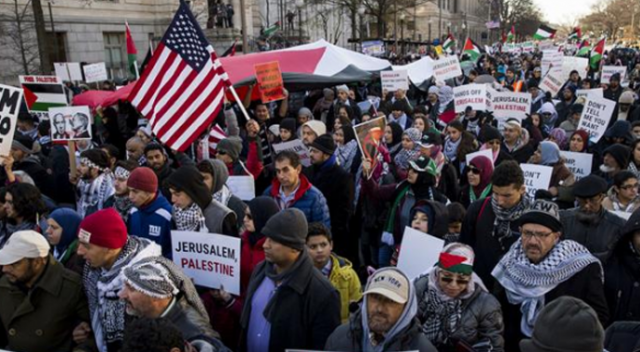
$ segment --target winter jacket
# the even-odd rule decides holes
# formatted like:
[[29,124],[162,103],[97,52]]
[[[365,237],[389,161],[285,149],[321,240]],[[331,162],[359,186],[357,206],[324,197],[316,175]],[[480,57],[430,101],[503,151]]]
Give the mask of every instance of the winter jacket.
[[213,170],[212,181],[212,192],[214,195],[219,192],[224,192],[223,187],[230,193],[226,200],[226,205],[224,202],[224,198],[221,202],[235,213],[239,228],[244,218],[246,204],[239,198],[231,193],[226,184],[229,177],[228,169],[223,162],[218,160],[216,161],[210,159],[205,161],[211,165]]
[[228,208],[212,198],[211,203],[202,211],[205,218],[205,224],[210,233],[222,234],[234,237],[238,237],[237,219],[235,213]]
[[263,195],[273,197],[282,209],[291,208],[296,208],[300,210],[304,213],[306,218],[309,223],[316,222],[320,222],[331,229],[331,221],[330,214],[326,199],[320,190],[311,184],[307,177],[301,174],[299,180],[299,185],[292,202],[283,207],[280,198],[280,191],[281,185],[277,178],[274,178],[271,185],[265,190]]
[[54,145],[49,155],[52,162],[52,175],[54,187],[52,197],[58,204],[71,204],[74,208],[76,203],[74,188],[69,179],[70,167],[69,158],[69,154],[66,148],[60,145]]
[[[609,318],[609,313],[603,290],[603,278],[600,263],[592,263],[570,278],[558,285],[544,296],[544,302],[547,304],[562,296],[571,296],[582,300],[593,308],[597,315],[601,323],[605,326]],[[518,344],[525,337],[521,332],[520,326],[522,315],[520,305],[511,304],[506,297],[506,292],[502,286],[498,284],[494,292],[503,309],[505,332],[505,350],[511,352],[515,352],[519,351]]]
[[333,254],[331,255],[332,269],[329,276],[329,280],[333,286],[340,293],[341,307],[341,317],[342,323],[347,323],[349,316],[349,307],[352,302],[359,302],[362,297],[362,287],[358,275],[354,270],[351,261]]
[[611,322],[627,320],[640,321],[640,253],[633,245],[631,241],[636,231],[640,230],[640,212],[635,212],[631,216],[621,231],[623,235],[606,261],[604,266],[605,274],[605,294],[611,315]]
[[[332,333],[323,349],[325,351],[363,351],[362,342],[363,342],[362,313],[360,309],[354,316],[350,318],[348,323],[344,324],[339,327]],[[404,329],[398,332],[391,343],[386,346],[385,352],[404,351],[438,352],[422,332],[420,323],[417,318],[413,318],[413,321]]]
[[530,158],[535,152],[534,148],[531,146],[530,142],[514,151],[510,151],[503,142],[501,146],[501,150],[505,152],[508,155],[514,160],[521,164],[527,163]]
[[23,171],[29,175],[33,180],[36,186],[42,194],[53,198],[55,196],[54,191],[54,186],[52,177],[43,166],[43,162],[37,157],[32,155],[19,162],[14,163],[13,171]]
[[172,258],[171,232],[172,226],[172,207],[164,196],[158,192],[155,199],[150,203],[140,208],[133,207],[130,212],[128,223],[128,231],[130,235],[134,235],[139,237],[146,238],[155,242],[161,246],[163,257]]
[[[503,333],[504,327],[501,308],[500,304],[494,296],[484,290],[476,283],[471,284],[477,285],[471,297],[463,300],[462,307],[462,316],[459,324],[456,330],[450,334],[451,341],[460,341],[469,345],[486,344],[492,348],[491,351],[500,352],[504,352],[504,342]],[[422,324],[428,312],[426,300],[423,298],[427,291],[429,282],[429,275],[423,275],[416,280],[414,284],[418,298],[418,317]],[[445,352],[441,347],[440,352]]]
[[598,224],[590,226],[577,220],[576,215],[580,208],[574,208],[560,211],[560,218],[563,225],[563,238],[573,240],[585,246],[595,256],[602,261],[609,257],[610,253],[620,238],[620,229],[625,225],[625,220],[604,209],[603,208],[600,219]]
[[154,170],[158,179],[158,184],[162,195],[171,203],[171,195],[169,185],[165,181],[171,176],[174,171],[174,169],[169,166],[169,162],[167,161],[160,170]]
[[605,346],[606,351],[617,352],[640,352],[640,322],[632,321],[616,322],[608,328],[606,330],[604,348]]

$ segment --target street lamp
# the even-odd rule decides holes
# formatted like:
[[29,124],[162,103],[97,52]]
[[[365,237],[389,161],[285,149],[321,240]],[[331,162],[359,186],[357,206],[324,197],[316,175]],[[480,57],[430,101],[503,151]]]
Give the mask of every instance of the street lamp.
[[406,16],[406,14],[405,13],[401,13],[400,16],[401,34],[400,39],[401,37],[401,47],[402,49],[400,51],[401,54],[404,54],[405,45],[404,40],[404,23]]
[[301,11],[304,6],[305,5],[304,0],[295,0],[295,5],[298,10],[298,17],[299,43],[302,44],[303,42],[302,23],[302,13]]
[[364,37],[363,29],[364,27],[363,25],[364,21],[364,17],[366,12],[366,8],[362,4],[358,7],[357,12],[360,18],[359,35],[359,37],[361,45],[362,45],[362,41]]
[[428,41],[431,42],[432,40],[432,21],[430,18],[428,21]]
[[447,30],[447,35],[451,33],[451,28],[452,24],[449,20]]

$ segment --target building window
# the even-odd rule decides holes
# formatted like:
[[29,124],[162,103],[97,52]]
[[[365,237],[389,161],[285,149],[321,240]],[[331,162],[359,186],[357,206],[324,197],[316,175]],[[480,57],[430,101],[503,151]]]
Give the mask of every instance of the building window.
[[[50,63],[67,62],[66,47],[66,33],[62,32],[55,32],[55,34],[51,32],[46,32],[46,52],[48,56]],[[53,64],[50,69],[53,70]]]
[[112,72],[112,76],[122,77],[126,77],[126,69],[127,65],[126,60],[126,52],[125,35],[121,32],[104,32],[103,34],[105,57],[105,63],[107,70]]

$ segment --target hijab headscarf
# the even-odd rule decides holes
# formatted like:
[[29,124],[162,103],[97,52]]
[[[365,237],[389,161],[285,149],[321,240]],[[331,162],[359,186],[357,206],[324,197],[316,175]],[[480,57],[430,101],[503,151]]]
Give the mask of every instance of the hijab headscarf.
[[557,144],[553,142],[549,141],[545,141],[540,143],[541,153],[541,165],[551,166],[557,163],[560,159],[560,150]]
[[[549,102],[545,102],[542,106],[538,111],[541,116],[541,121],[540,128],[545,130],[548,134],[553,128],[558,117],[558,115],[553,103]],[[543,114],[551,114],[550,118],[545,118]]]
[[260,233],[269,219],[274,215],[280,211],[277,203],[273,198],[265,196],[259,196],[250,201],[248,204],[254,224],[255,232],[249,234],[249,239],[252,245],[258,242],[264,236]]
[[579,152],[586,152],[588,147],[589,141],[589,135],[587,131],[580,129],[582,130],[577,130],[571,135],[571,139],[574,135],[578,135],[582,138],[583,142],[583,149]]
[[62,233],[60,241],[55,247],[55,250],[61,255],[77,238],[78,230],[82,219],[76,211],[66,208],[60,208],[55,210],[50,214],[50,218],[56,221],[62,229]]
[[555,128],[550,131],[549,136],[554,138],[559,148],[563,150],[566,148],[567,144],[567,137],[566,133],[563,129],[559,128]]
[[490,185],[493,172],[493,164],[490,159],[483,155],[478,155],[471,160],[469,164],[480,170],[480,182],[477,186],[473,186],[473,190],[476,196],[479,200],[479,198],[486,188]]
[[[387,140],[387,147],[391,153],[395,152],[398,148],[401,148],[401,142],[403,133],[403,129],[402,128],[399,124],[395,122],[392,122],[387,125],[391,128],[393,141],[390,144]],[[345,137],[346,139],[346,134]]]
[[450,102],[451,103],[454,99],[454,94],[453,90],[454,89],[449,86],[445,85],[440,88],[437,94],[438,94],[438,98],[440,103],[439,110],[439,114],[442,114],[446,109]]
[[410,161],[415,160],[420,156],[420,146],[418,143],[420,142],[422,135],[418,129],[414,128],[409,128],[402,134],[408,136],[414,144],[412,150],[405,150],[403,147],[400,151],[396,156],[394,160],[397,167],[401,169],[408,169]]

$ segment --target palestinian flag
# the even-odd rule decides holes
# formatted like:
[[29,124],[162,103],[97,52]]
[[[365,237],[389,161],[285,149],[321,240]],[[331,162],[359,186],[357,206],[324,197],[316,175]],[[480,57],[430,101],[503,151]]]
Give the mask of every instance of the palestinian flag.
[[556,31],[556,30],[549,27],[545,25],[541,25],[536,32],[533,37],[534,40],[540,40],[553,39],[555,35]]
[[454,45],[455,47],[455,39],[451,33],[449,33],[447,37],[442,46],[443,46],[443,49],[449,51]]
[[580,40],[582,36],[581,30],[579,27],[575,27],[571,33],[568,37],[569,40],[574,39]]
[[598,69],[600,62],[602,59],[604,52],[605,44],[606,40],[607,39],[603,38],[593,47],[590,53],[590,64],[591,68],[596,69]]
[[128,61],[128,65],[130,73],[137,79],[139,78],[139,73],[137,63],[137,50],[131,34],[129,26],[127,22],[125,22],[126,31],[125,36],[126,34],[126,45]]
[[234,56],[236,52],[237,40],[235,40],[231,46],[220,56],[223,57],[232,57]]
[[139,71],[142,74],[146,68],[151,59],[153,55],[153,47],[151,42],[149,42],[149,47],[145,57],[142,64],[141,65]]
[[466,54],[470,57],[473,62],[477,61],[480,56],[484,53],[484,50],[479,47],[474,41],[469,38],[467,38],[463,51]]
[[507,35],[506,40],[503,42],[507,43],[511,43],[515,42],[516,38],[515,26],[512,26],[510,31]]
[[588,57],[591,49],[591,46],[588,40],[583,40],[579,46],[578,49],[578,53],[577,51],[576,56],[583,57]]
[[19,76],[20,82],[23,89],[25,102],[30,112],[48,116],[48,108],[68,106],[67,97],[61,80],[55,76]]
[[273,24],[273,25],[268,27],[264,29],[263,34],[265,36],[269,37],[277,32],[280,28],[280,22],[278,21]]

